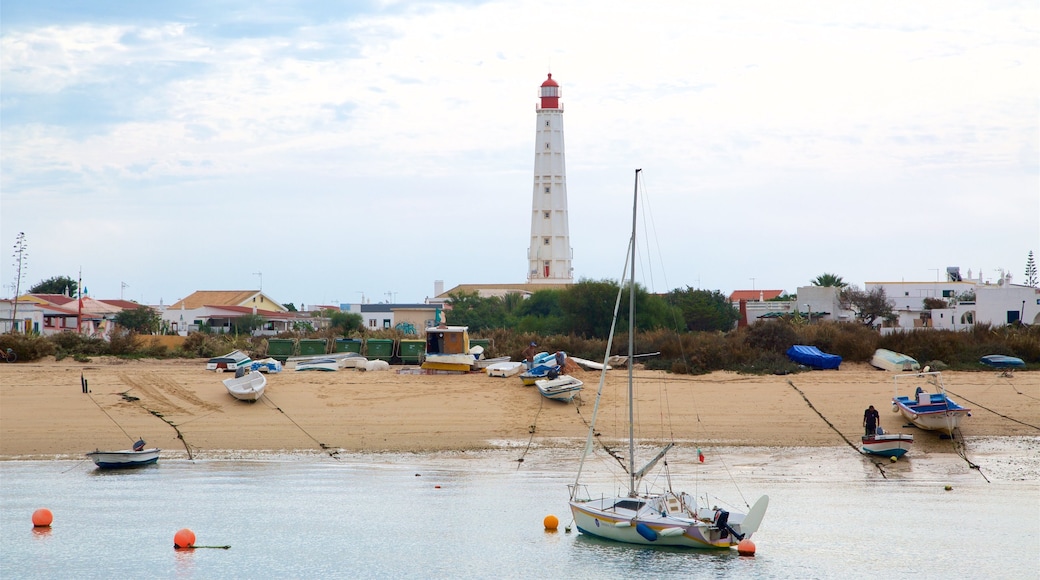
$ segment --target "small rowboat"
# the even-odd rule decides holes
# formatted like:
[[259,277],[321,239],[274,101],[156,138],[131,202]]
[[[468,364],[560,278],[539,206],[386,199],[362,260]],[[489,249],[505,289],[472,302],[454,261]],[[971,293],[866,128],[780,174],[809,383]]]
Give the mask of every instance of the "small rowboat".
[[157,462],[161,450],[157,448],[144,449],[145,442],[141,439],[136,442],[133,449],[113,451],[104,451],[96,450],[85,455],[92,459],[99,469],[112,469],[131,468],[154,464]]
[[583,381],[567,375],[560,375],[553,379],[541,379],[536,381],[535,384],[542,395],[547,398],[554,400],[565,401],[570,401],[583,389]]
[[231,396],[237,399],[250,402],[254,402],[262,397],[266,386],[267,380],[266,376],[260,372],[255,370],[244,376],[227,379],[222,381]]
[[874,455],[899,458],[906,454],[913,442],[913,434],[895,434],[879,433],[874,435],[862,437],[862,444],[864,452]]

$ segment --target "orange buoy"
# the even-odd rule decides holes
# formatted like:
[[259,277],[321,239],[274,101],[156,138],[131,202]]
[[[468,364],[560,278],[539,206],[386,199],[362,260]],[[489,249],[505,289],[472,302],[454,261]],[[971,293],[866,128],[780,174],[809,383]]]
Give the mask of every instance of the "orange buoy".
[[53,520],[52,512],[46,508],[41,508],[34,511],[32,515],[32,522],[35,527],[49,527]]
[[186,528],[177,531],[174,537],[174,545],[176,549],[193,548],[196,538],[192,530]]
[[738,543],[737,550],[739,555],[744,556],[754,556],[756,549],[755,544],[749,539],[743,539]]
[[546,516],[543,520],[543,525],[546,530],[557,530],[559,522],[557,517],[551,514]]

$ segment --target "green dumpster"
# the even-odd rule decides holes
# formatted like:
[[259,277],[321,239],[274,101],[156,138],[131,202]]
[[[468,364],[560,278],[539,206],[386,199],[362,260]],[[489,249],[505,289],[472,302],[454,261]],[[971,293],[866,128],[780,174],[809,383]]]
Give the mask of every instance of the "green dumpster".
[[299,354],[302,356],[327,354],[327,339],[301,339],[299,342]]
[[426,341],[422,339],[400,339],[398,350],[398,355],[401,360],[402,364],[422,364],[425,353]]
[[471,338],[469,342],[471,350],[475,346],[479,346],[483,347],[483,354],[485,358],[489,358],[489,352],[491,343],[491,339],[475,339]]
[[268,356],[284,363],[290,357],[295,355],[295,351],[296,343],[295,339],[277,339],[273,338],[268,340]]
[[366,340],[366,351],[365,356],[370,360],[381,360],[389,362],[393,355],[394,339],[378,339],[372,338]]
[[336,338],[334,346],[334,352],[339,353],[356,353],[360,354],[362,349],[362,343],[361,339]]

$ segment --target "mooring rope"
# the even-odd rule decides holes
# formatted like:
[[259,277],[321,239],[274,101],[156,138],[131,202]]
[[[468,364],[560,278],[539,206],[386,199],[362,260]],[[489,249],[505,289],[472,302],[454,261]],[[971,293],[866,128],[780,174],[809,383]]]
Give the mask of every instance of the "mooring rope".
[[300,425],[279,406],[265,393],[261,398],[267,405],[283,414],[284,416],[304,434],[315,442],[326,454],[335,459],[340,460],[338,456],[339,452],[338,450],[333,450],[327,445],[321,442]]
[[948,393],[952,394],[960,399],[965,401],[974,406],[988,411],[1000,417],[1020,424],[1029,427],[1040,430],[1040,426],[1033,425],[1013,418],[998,412],[976,402],[972,401],[961,395],[953,392],[947,389]]
[[139,398],[128,394],[129,390],[119,393],[124,400],[135,404],[152,415],[158,418],[172,427],[184,446],[190,460],[194,459],[190,444],[188,443],[177,425],[171,421],[165,418],[163,414],[157,411],[148,408],[141,403]]
[[[129,436],[129,435],[109,413],[95,400],[93,396],[88,393],[88,397],[119,429],[122,432],[127,436],[130,441],[135,441],[133,437]],[[123,393],[125,399],[126,398],[125,393]]]
[[[787,382],[794,390],[800,394],[810,408],[836,433],[854,450],[859,454],[869,459],[868,454],[861,450],[828,420],[811,402],[807,397],[804,392],[797,388],[789,378]],[[883,467],[882,463],[871,459],[871,461],[877,468],[883,477],[887,479],[887,475]]]
[[518,471],[520,467],[520,464],[524,462],[526,454],[528,453],[532,445],[534,436],[537,429],[537,421],[544,404],[545,397],[539,397],[540,403],[533,422],[529,427],[529,432],[530,436],[526,447],[520,457],[516,460],[518,464],[517,469]]

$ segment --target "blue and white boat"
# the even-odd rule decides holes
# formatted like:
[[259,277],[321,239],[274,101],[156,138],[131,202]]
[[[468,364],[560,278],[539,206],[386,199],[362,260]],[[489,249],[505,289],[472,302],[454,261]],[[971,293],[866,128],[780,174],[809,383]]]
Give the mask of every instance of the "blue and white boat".
[[912,434],[892,434],[884,433],[882,429],[878,428],[876,434],[862,437],[862,443],[863,451],[869,454],[887,457],[893,457],[897,458],[901,457],[907,453],[913,443],[914,438]]
[[272,358],[267,358],[265,359],[255,360],[250,363],[250,370],[265,373],[272,374],[277,373],[282,371],[283,367],[282,363],[276,359]]
[[[922,429],[939,431],[952,435],[964,417],[971,417],[970,409],[961,406],[947,396],[940,372],[925,372],[894,376],[895,388],[892,410],[901,414],[914,425]],[[900,391],[904,389],[908,390],[910,385],[917,385],[912,395],[899,395]],[[934,392],[929,392],[922,384],[932,387]]]
[[567,402],[571,401],[583,388],[583,382],[580,380],[569,375],[560,375],[554,378],[539,379],[535,383],[538,389],[543,396],[549,399]]

